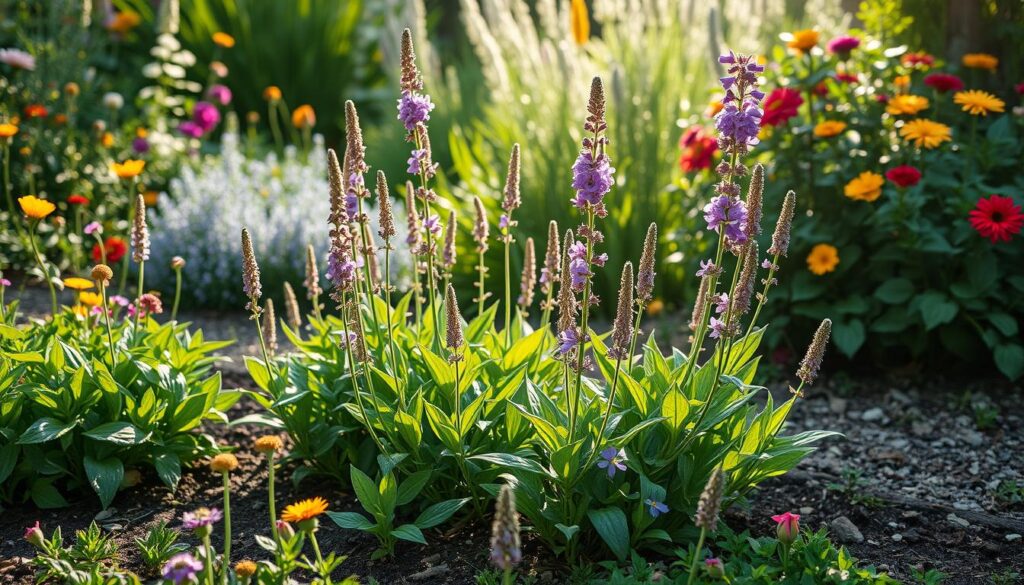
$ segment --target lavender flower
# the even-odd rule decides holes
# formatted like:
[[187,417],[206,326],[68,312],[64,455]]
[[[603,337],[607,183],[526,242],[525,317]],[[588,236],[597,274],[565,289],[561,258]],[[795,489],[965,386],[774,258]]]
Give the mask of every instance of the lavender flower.
[[200,528],[208,527],[215,523],[220,521],[223,517],[222,512],[216,508],[210,508],[200,507],[194,511],[184,513],[182,519],[182,525],[185,530],[196,530]]
[[559,333],[558,337],[560,344],[557,350],[558,353],[563,355],[567,354],[579,345],[582,341],[581,337],[575,328],[569,328]]
[[610,164],[610,159],[606,154],[602,153],[595,158],[592,152],[584,150],[579,155],[572,168],[573,174],[572,187],[578,192],[572,202],[578,209],[585,209],[588,205],[598,207],[603,205],[603,199],[614,183],[613,175],[615,170]]
[[407,131],[411,131],[421,124],[425,124],[430,118],[430,113],[435,107],[428,95],[423,95],[410,91],[403,91],[398,101],[398,114],[397,119],[402,122]]
[[727,328],[726,322],[715,317],[711,317],[709,320],[709,326],[711,329],[710,338],[721,338],[725,336]]
[[202,571],[204,567],[203,563],[195,558],[189,553],[180,553],[170,558],[162,569],[161,574],[164,579],[171,581],[176,585],[195,582],[198,573]]
[[715,264],[713,260],[700,260],[700,269],[696,272],[696,276],[700,277],[716,275],[720,273],[720,269]]
[[665,504],[651,499],[646,499],[644,504],[648,507],[648,511],[652,518],[656,518],[669,511],[669,507]]
[[744,203],[738,199],[725,195],[719,195],[704,207],[704,218],[707,223],[709,230],[717,231],[724,229],[726,241],[732,244],[741,244],[747,241],[747,235],[743,229],[747,216],[747,211]]
[[597,462],[597,466],[602,469],[606,469],[608,474],[609,479],[613,478],[617,471],[626,471],[627,467],[625,463],[627,457],[624,449],[620,449],[616,450],[615,447],[609,446],[600,453],[601,460]]
[[430,215],[424,223],[424,228],[432,234],[436,235],[440,233],[441,229],[440,219],[438,215]]
[[737,145],[753,146],[759,143],[758,135],[760,131],[760,121],[763,113],[757,105],[749,102],[738,106],[734,103],[728,104],[716,115],[715,122],[716,128],[720,134],[727,137]]

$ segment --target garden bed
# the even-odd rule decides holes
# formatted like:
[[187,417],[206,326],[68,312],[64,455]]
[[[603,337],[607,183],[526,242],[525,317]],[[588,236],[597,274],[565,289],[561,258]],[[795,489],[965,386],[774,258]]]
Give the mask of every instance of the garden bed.
[[[1001,482],[1024,484],[1024,414],[1020,389],[1004,382],[960,384],[939,380],[894,381],[878,378],[852,383],[836,378],[815,388],[794,410],[789,422],[794,432],[818,427],[843,433],[847,439],[829,441],[791,473],[769,481],[753,494],[750,509],[732,508],[726,518],[731,528],[765,536],[775,529],[770,516],[787,510],[801,514],[804,526],[815,529],[824,526],[857,557],[903,580],[912,580],[914,570],[936,569],[951,576],[947,583],[978,583],[994,576],[1024,572],[1024,503],[1010,501],[1011,493],[998,494]],[[155,477],[144,477],[141,486],[122,493],[106,514],[93,498],[75,502],[68,509],[39,511],[30,506],[6,511],[0,541],[0,575],[17,583],[32,583],[32,571],[22,563],[33,551],[21,538],[23,528],[38,519],[47,531],[60,524],[66,539],[95,519],[111,531],[124,552],[124,567],[139,571],[138,561],[128,552],[156,521],[179,524],[182,512],[219,503],[221,481],[203,465],[185,472],[179,490],[172,495]],[[395,559],[372,562],[369,557],[377,545],[372,537],[324,522],[320,534],[323,548],[350,556],[337,574],[371,576],[381,583],[472,584],[477,573],[488,567],[489,526],[479,524],[432,532],[429,547],[401,543]],[[240,445],[240,470],[232,474],[235,541],[233,558],[261,556],[253,536],[266,530],[266,470],[248,446],[259,427],[210,425],[206,430],[226,446]],[[236,335],[241,341],[227,349],[232,361],[221,364],[226,388],[252,386],[239,357],[255,351],[251,323],[243,313],[184,315],[212,337]],[[352,495],[329,483],[308,481],[296,488],[287,480],[279,481],[279,503],[315,495],[326,496],[334,511],[359,509]],[[561,567],[526,538],[526,566],[543,581],[558,582]],[[20,295],[26,312],[45,311],[45,299],[30,289]],[[245,400],[232,407],[232,419],[256,411],[255,403]],[[988,430],[979,431],[977,421],[995,415]],[[785,396],[785,387],[777,387],[776,398]]]

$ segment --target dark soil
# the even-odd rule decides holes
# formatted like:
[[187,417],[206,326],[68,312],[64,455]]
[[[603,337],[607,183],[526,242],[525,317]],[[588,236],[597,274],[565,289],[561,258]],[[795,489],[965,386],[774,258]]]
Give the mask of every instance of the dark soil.
[[[949,575],[950,584],[987,583],[995,575],[1024,574],[1024,505],[996,495],[1002,481],[1024,486],[1024,406],[1021,389],[999,382],[972,384],[974,395],[950,381],[922,380],[895,382],[878,378],[853,385],[835,380],[817,385],[790,415],[791,430],[826,429],[843,433],[846,439],[830,440],[789,475],[767,481],[751,496],[749,509],[733,508],[725,517],[731,528],[765,536],[775,531],[770,516],[785,511],[800,512],[803,527],[828,527],[833,536],[865,564],[872,564],[901,580],[911,581],[913,570],[938,569]],[[385,584],[474,584],[476,574],[487,567],[489,527],[482,524],[457,527],[453,533],[429,531],[429,547],[400,542],[394,559],[377,562],[369,560],[377,541],[364,533],[344,530],[325,519],[318,534],[322,549],[349,556],[335,576],[354,574]],[[181,514],[200,506],[221,506],[221,480],[201,464],[185,472],[177,492],[171,493],[154,477],[144,477],[140,485],[122,493],[100,521],[120,546],[121,565],[146,577],[132,542],[160,520],[179,525]],[[258,427],[211,425],[205,429],[223,445],[239,445],[240,468],[232,474],[233,559],[264,557],[252,535],[269,533],[264,460],[247,448],[254,437],[267,431]],[[33,583],[32,569],[25,564],[33,551],[22,539],[24,527],[40,520],[47,535],[59,524],[67,542],[102,512],[95,498],[86,497],[66,509],[42,511],[28,506],[3,511],[0,521],[0,583]],[[329,481],[308,480],[295,489],[284,471],[278,479],[278,505],[315,495],[326,497],[334,510],[361,510],[351,495]],[[547,582],[564,582],[562,568],[526,537],[524,569]],[[213,320],[202,314],[194,316],[212,340],[228,330],[242,333],[252,326],[244,315],[219,314]],[[232,348],[234,360],[223,365],[226,388],[251,385],[239,359],[252,339],[246,335],[246,342]],[[986,430],[978,430],[971,404],[982,406],[997,417]],[[860,531],[862,538],[832,529],[838,517],[845,517]],[[253,411],[257,405],[243,400],[229,412],[233,419]],[[861,473],[859,480],[839,489],[850,470]],[[785,387],[775,389],[777,400],[786,398]],[[220,549],[220,536],[214,532],[214,543]]]

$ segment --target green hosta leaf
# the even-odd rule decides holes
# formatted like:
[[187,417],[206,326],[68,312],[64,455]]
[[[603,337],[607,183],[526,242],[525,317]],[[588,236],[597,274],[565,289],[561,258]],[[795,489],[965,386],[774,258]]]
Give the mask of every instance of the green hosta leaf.
[[448,520],[456,512],[469,502],[470,498],[464,498],[444,501],[433,505],[424,510],[413,523],[418,527],[422,529],[432,528],[441,524]]
[[119,421],[106,423],[100,425],[83,433],[85,436],[102,441],[123,445],[133,445],[145,442],[147,436],[134,426],[127,422]]
[[253,380],[260,389],[264,390],[268,390],[270,386],[270,377],[266,365],[262,360],[249,356],[245,356],[244,360],[247,369]]
[[627,518],[622,509],[615,507],[588,510],[587,515],[595,529],[615,556],[621,561],[625,560],[629,552],[630,539]]
[[327,512],[328,517],[337,524],[340,528],[368,531],[372,530],[376,525],[364,516],[354,512]]
[[866,337],[865,329],[863,323],[858,319],[847,321],[838,321],[833,324],[832,335],[834,341],[836,345],[845,356],[852,357],[865,341]]
[[410,524],[405,524],[391,531],[391,536],[403,540],[426,545],[427,542],[421,531],[417,526]]
[[21,436],[18,441],[19,444],[34,444],[46,442],[59,438],[73,429],[77,425],[74,421],[66,423],[50,417],[44,417],[35,421]]
[[1,486],[14,469],[17,462],[19,452],[21,448],[15,444],[8,444],[0,448],[0,484]]
[[995,362],[999,370],[1011,380],[1015,380],[1024,374],[1024,347],[1017,344],[1008,343],[1000,345],[995,348],[994,355]]
[[502,355],[502,370],[511,372],[537,353],[540,349],[544,340],[545,336],[549,334],[547,329],[540,329],[514,343],[510,349]]
[[5,352],[4,355],[8,358],[18,362],[31,363],[44,363],[45,359],[40,353],[36,352],[16,353],[18,352]]
[[988,320],[1005,335],[1009,337],[1015,336],[1018,332],[1018,323],[1012,316],[1006,313],[998,312],[988,314]]
[[876,298],[888,304],[896,304],[905,302],[913,295],[914,291],[913,283],[909,279],[903,278],[893,278],[886,281],[876,289],[875,294]]
[[397,481],[392,473],[386,473],[382,478],[378,488],[380,507],[385,516],[389,517],[393,515],[397,500],[398,492]]
[[87,455],[84,459],[84,465],[86,477],[90,485],[100,498],[103,508],[108,508],[121,485],[124,475],[124,468],[120,459],[113,457],[101,460],[97,460]]
[[946,296],[939,292],[935,291],[928,291],[919,297],[920,301],[919,308],[923,318],[927,330],[931,330],[940,325],[948,323],[954,319],[958,312],[959,308],[957,304],[949,300]]
[[158,475],[163,483],[173,490],[176,489],[178,483],[181,477],[181,467],[178,455],[171,453],[162,453],[154,457],[154,466]]
[[30,492],[34,504],[41,509],[49,509],[65,507],[68,503],[56,488],[52,484],[52,480],[39,478],[35,480],[32,485]]
[[578,525],[567,526],[561,523],[559,523],[554,526],[565,536],[567,543],[572,541],[573,537],[579,532],[580,528]]
[[420,422],[405,412],[401,411],[395,411],[394,422],[400,434],[408,449],[418,449],[422,440],[422,432]]

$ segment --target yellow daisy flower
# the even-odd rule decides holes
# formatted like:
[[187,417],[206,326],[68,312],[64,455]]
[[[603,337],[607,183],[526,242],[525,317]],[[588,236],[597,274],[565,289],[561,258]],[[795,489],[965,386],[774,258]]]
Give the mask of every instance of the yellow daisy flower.
[[900,135],[905,139],[915,144],[915,146],[931,149],[937,148],[942,142],[951,140],[951,132],[949,126],[926,119],[916,119],[906,122],[900,129]]
[[22,210],[29,218],[36,219],[43,219],[52,213],[57,208],[54,204],[43,199],[38,198],[33,195],[27,195],[22,197],[18,198],[18,203]]
[[837,248],[828,244],[817,244],[812,249],[806,260],[809,270],[813,273],[820,276],[833,271],[840,262]]
[[92,307],[102,305],[103,299],[102,295],[92,292],[84,291],[79,293],[78,300],[84,305]]
[[827,138],[836,136],[845,131],[847,124],[841,121],[827,120],[816,125],[813,130],[814,136],[821,138]]
[[929,107],[929,100],[925,97],[907,94],[909,95],[898,95],[891,98],[888,103],[886,108],[886,112],[891,115],[915,115],[921,111]]
[[282,513],[282,521],[293,523],[298,523],[315,518],[327,510],[328,502],[321,497],[316,497],[304,500],[288,505]]
[[954,102],[962,107],[963,111],[968,112],[973,115],[977,115],[986,116],[990,113],[1001,113],[1005,111],[1005,102],[993,95],[987,92],[979,90],[958,91],[954,96]]
[[71,277],[64,280],[64,287],[80,291],[92,289],[94,284],[91,280],[78,277]]
[[967,53],[962,58],[963,65],[969,68],[982,69],[993,71],[998,67],[999,59],[992,55],[984,53]]
[[844,195],[851,199],[871,202],[877,200],[881,195],[881,190],[885,180],[881,175],[869,171],[865,171],[858,176],[847,183],[844,188]]
[[121,163],[113,163],[112,168],[115,174],[120,178],[124,179],[133,178],[141,174],[145,166],[145,160],[138,160],[128,159]]
[[800,52],[804,52],[809,50],[818,44],[819,38],[819,33],[811,29],[799,30],[790,34],[790,39],[787,43],[787,47]]

